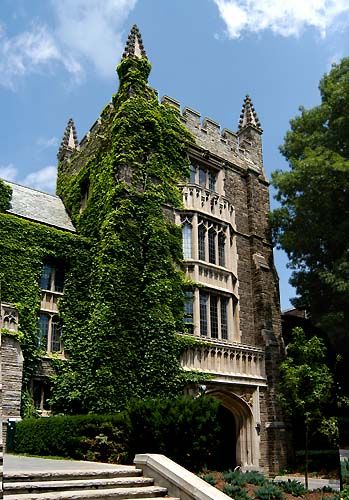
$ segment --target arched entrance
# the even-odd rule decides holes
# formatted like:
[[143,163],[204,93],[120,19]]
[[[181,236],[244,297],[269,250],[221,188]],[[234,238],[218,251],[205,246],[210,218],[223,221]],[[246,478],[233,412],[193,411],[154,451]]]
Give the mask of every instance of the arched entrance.
[[227,431],[227,445],[236,449],[231,451],[231,457],[235,459],[235,464],[250,468],[254,467],[258,468],[259,464],[258,443],[258,439],[253,416],[251,409],[247,403],[240,397],[229,390],[225,390],[217,388],[211,388],[206,391],[206,394],[216,398],[221,402],[222,406],[232,414],[234,421],[234,426],[235,440],[231,432]]

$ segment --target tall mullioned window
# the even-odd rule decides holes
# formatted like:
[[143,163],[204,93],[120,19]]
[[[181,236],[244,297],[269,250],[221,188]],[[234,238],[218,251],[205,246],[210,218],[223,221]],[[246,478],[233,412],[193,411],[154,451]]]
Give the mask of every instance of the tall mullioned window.
[[199,260],[205,261],[213,264],[217,264],[223,267],[226,267],[226,259],[225,255],[226,249],[226,226],[211,221],[200,217],[197,232],[198,230],[198,256]]
[[64,271],[61,267],[52,265],[47,263],[46,262],[43,266],[40,281],[40,288],[44,290],[63,293],[64,285]]
[[184,323],[186,328],[188,332],[189,333],[193,334],[193,292],[191,291],[186,291],[185,293],[184,308]]
[[54,314],[40,313],[38,323],[39,332],[38,341],[38,347],[48,352],[59,352],[62,350],[61,339],[61,323],[58,315]]
[[197,184],[206,189],[212,191],[216,191],[217,185],[217,171],[208,167],[205,165],[199,164],[193,161],[190,166],[190,173],[188,181],[192,184]]
[[199,294],[200,298],[200,335],[206,337],[217,339],[228,340],[229,334],[228,314],[229,300],[227,297],[212,292],[208,292],[200,290]]
[[218,237],[218,249],[219,265],[223,267],[225,267],[225,236],[223,232],[219,232]]
[[192,257],[192,227],[190,223],[189,222],[185,222],[182,226],[182,234],[183,254],[183,258],[186,259],[191,259]]
[[207,311],[208,305],[208,294],[204,292],[200,291],[200,335],[203,336],[207,336],[208,334],[208,309]]

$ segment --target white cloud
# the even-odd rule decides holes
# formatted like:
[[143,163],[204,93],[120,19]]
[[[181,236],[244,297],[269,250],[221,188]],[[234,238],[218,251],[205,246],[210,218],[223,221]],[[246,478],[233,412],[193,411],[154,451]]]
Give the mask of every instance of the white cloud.
[[56,41],[45,25],[33,24],[29,30],[12,37],[7,37],[3,28],[0,32],[0,83],[8,88],[15,89],[20,78],[26,75],[30,74],[47,72],[47,69],[52,69],[52,65],[59,63],[77,80],[80,76],[82,69],[78,62],[64,56]]
[[56,166],[46,166],[40,169],[30,173],[25,176],[24,179],[18,179],[18,169],[14,165],[10,164],[5,166],[0,166],[0,178],[13,182],[17,182],[22,185],[32,187],[36,189],[51,193],[55,191],[56,184],[57,170]]
[[349,22],[349,0],[213,0],[217,6],[220,14],[226,25],[229,38],[238,38],[245,33],[250,32],[256,33],[266,30],[270,30],[276,34],[286,37],[291,36],[299,36],[305,28],[312,27],[318,30],[322,37],[325,37],[329,29],[335,29],[345,22]]
[[45,149],[53,147],[57,147],[59,143],[58,138],[56,137],[47,138],[43,137],[39,137],[37,141],[37,144],[40,148]]
[[87,65],[93,66],[98,74],[103,77],[114,77],[113,69],[122,50],[124,36],[122,32],[123,25],[127,17],[136,4],[137,0],[102,0],[73,0],[52,0],[53,26],[49,28],[45,23],[36,21],[26,30],[14,36],[7,36],[4,25],[0,23],[0,84],[15,91],[21,78],[30,74],[53,72],[63,67],[74,82],[80,82],[84,75]]
[[56,33],[61,45],[65,47],[65,53],[70,54],[79,59],[84,59],[93,65],[99,74],[104,77],[114,76],[114,69],[125,42],[122,32],[122,27],[130,12],[134,7],[137,0],[103,0],[103,8],[100,0],[59,0],[53,0],[52,4],[57,20]]
[[57,170],[56,166],[47,166],[36,171],[32,172],[25,177],[22,183],[27,186],[47,192],[54,192],[55,190],[56,182]]
[[17,175],[17,171],[16,167],[12,164],[7,164],[9,165],[0,166],[0,178],[10,181],[14,181]]

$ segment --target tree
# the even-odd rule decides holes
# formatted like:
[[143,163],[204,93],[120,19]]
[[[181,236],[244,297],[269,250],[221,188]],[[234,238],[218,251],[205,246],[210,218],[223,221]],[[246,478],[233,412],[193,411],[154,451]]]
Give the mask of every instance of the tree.
[[298,297],[293,300],[294,305],[305,307],[310,311],[313,323],[327,333],[337,353],[345,353],[349,355],[349,146],[349,58],[345,58],[338,65],[334,65],[329,73],[323,77],[320,83],[321,104],[311,109],[300,108],[300,115],[291,120],[291,129],[286,135],[281,151],[290,164],[290,170],[285,172],[277,171],[272,174],[272,182],[277,191],[276,198],[282,206],[272,213],[272,224],[277,244],[286,251],[290,260],[290,266],[294,271],[290,282],[296,287]]
[[326,349],[324,343],[319,337],[315,336],[307,338],[302,328],[295,328],[292,333],[293,335],[292,341],[288,346],[286,360],[281,363],[280,370],[279,400],[287,414],[291,416],[299,415],[303,420],[305,428],[305,486],[308,487],[308,464],[309,432],[311,423],[316,419],[323,416],[323,407],[330,402],[333,385],[333,378],[330,370],[326,364]]

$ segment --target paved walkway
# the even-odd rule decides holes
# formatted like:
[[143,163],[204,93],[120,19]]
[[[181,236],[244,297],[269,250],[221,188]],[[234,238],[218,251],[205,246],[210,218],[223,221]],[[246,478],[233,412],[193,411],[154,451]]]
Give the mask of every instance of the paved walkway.
[[[340,491],[340,484],[339,480],[331,479],[322,479],[308,478],[308,490],[314,490],[319,488],[323,488],[324,486],[328,486],[335,490]],[[273,479],[276,481],[282,481],[295,480],[305,485],[305,478],[301,476],[277,476]]]
[[[47,459],[43,458],[26,457],[17,455],[5,454],[4,457],[4,473],[11,472],[34,472],[38,471],[42,472],[47,471],[58,471],[67,470],[71,471],[78,470],[108,470],[118,468],[125,468],[126,466],[84,461],[64,460]],[[129,467],[133,469],[135,467],[131,466]]]

